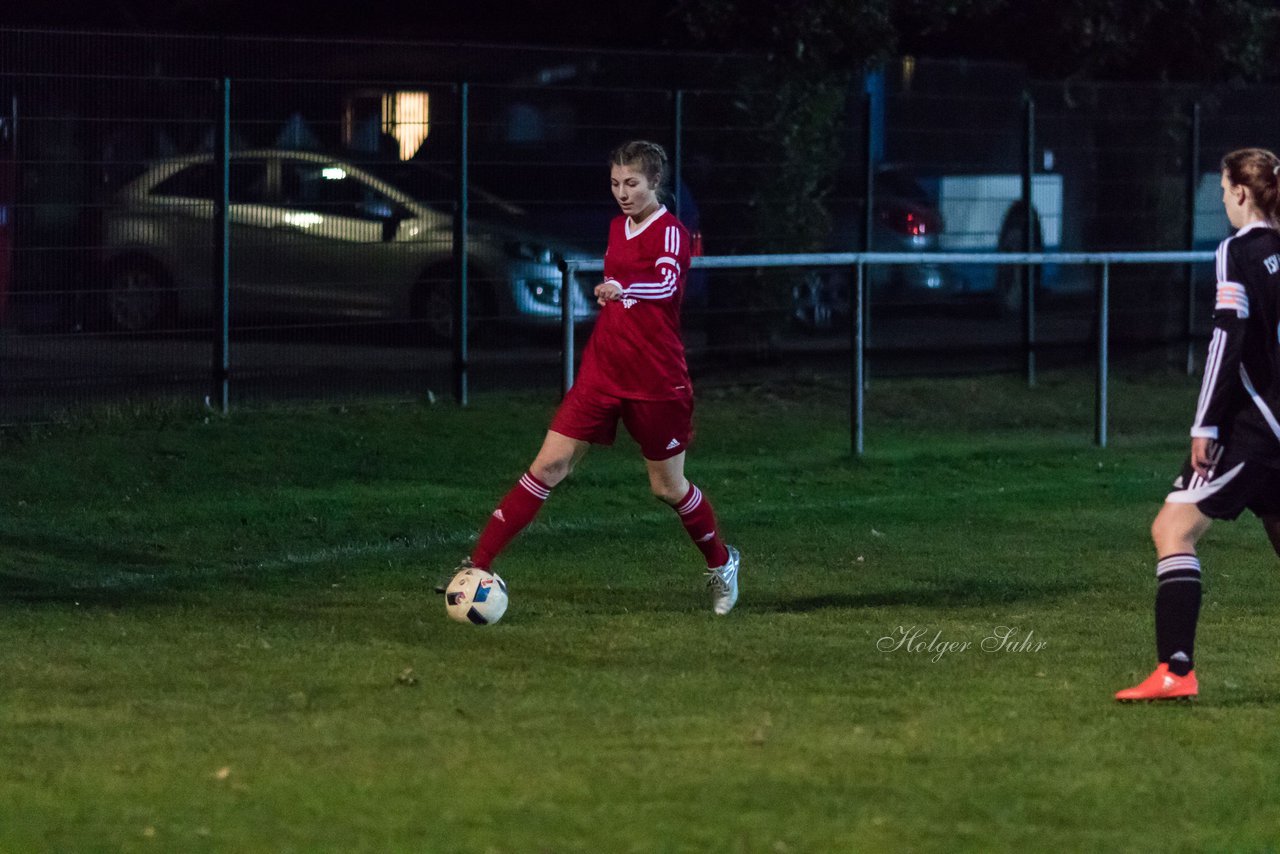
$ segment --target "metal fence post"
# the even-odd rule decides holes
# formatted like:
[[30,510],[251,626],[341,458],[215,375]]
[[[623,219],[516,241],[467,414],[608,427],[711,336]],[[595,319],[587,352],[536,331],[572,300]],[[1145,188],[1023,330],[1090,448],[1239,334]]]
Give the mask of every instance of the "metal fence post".
[[853,360],[851,382],[852,450],[855,456],[862,456],[864,451],[864,405],[865,401],[864,372],[865,368],[864,357],[865,351],[864,328],[864,293],[865,263],[860,261],[856,266],[854,287],[855,291],[855,310],[853,314],[853,322],[851,347]]
[[458,155],[459,161],[453,247],[457,280],[456,284],[453,364],[455,401],[465,407],[469,401],[468,375],[469,369],[469,351],[468,328],[469,324],[468,239],[469,235],[468,174],[469,83],[461,82],[458,89],[459,124]]
[[575,333],[571,294],[571,288],[576,287],[576,272],[577,262],[567,259],[562,266],[561,301],[561,315],[563,342],[562,359],[562,397],[568,393],[574,382],[575,342]]
[[214,280],[213,296],[215,327],[214,331],[212,372],[213,382],[209,404],[225,415],[229,409],[229,324],[230,320],[229,245],[230,125],[230,108],[231,80],[225,77],[216,85],[220,95],[219,116],[214,137],[214,158],[218,171],[215,186],[213,220]]
[[864,94],[864,163],[865,197],[862,224],[862,251],[872,251],[872,236],[874,228],[874,219],[872,211],[874,194],[875,148],[875,140],[877,135],[875,106],[872,93],[868,92]]
[[683,185],[683,90],[678,89],[674,91],[673,142],[673,172],[674,176],[673,187],[674,213],[677,219],[682,219],[682,211],[681,200]]
[[1096,418],[1095,441],[1098,446],[1103,448],[1107,446],[1108,374],[1109,300],[1109,262],[1103,261],[1098,296],[1098,349],[1096,395]]
[[[864,148],[864,159],[863,164],[865,187],[864,211],[861,226],[861,249],[865,252],[873,252],[874,217],[872,211],[875,192],[875,171],[877,159],[877,141],[881,133],[875,93],[869,87],[863,94]],[[865,352],[869,323],[865,302],[866,273],[864,263],[858,262],[857,298],[859,305],[859,334],[863,339],[858,358],[861,363],[859,370],[859,395],[865,385]],[[856,450],[861,454],[861,444]]]
[[[1200,156],[1201,106],[1198,101],[1192,105],[1189,133],[1189,143],[1187,177],[1186,222],[1186,249],[1194,252],[1195,232],[1196,197],[1199,185]],[[1187,264],[1185,269],[1187,302],[1186,307],[1186,354],[1185,363],[1187,376],[1194,374],[1195,359],[1193,349],[1195,312],[1195,280],[1193,264]]]
[[[1033,176],[1035,169],[1035,102],[1027,93],[1024,97],[1025,115],[1025,132],[1023,166],[1021,181],[1021,192],[1024,218],[1023,227],[1024,236],[1022,251],[1029,253],[1034,251],[1036,219],[1033,204]],[[1023,321],[1027,385],[1034,388],[1036,381],[1035,326],[1035,280],[1038,267],[1026,263],[1022,277],[1024,314]]]

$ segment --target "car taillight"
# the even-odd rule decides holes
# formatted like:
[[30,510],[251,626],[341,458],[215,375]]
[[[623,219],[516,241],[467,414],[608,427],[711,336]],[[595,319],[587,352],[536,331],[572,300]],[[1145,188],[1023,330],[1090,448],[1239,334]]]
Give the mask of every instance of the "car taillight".
[[881,220],[887,227],[896,232],[911,237],[924,237],[935,235],[941,231],[941,219],[931,211],[925,211],[918,209],[899,207],[892,207],[881,211]]

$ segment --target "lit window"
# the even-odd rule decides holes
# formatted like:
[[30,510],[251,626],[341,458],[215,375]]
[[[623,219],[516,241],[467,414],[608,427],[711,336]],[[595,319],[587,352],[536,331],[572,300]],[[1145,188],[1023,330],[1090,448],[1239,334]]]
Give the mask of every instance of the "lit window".
[[429,95],[425,92],[396,92],[382,95],[382,130],[396,139],[399,144],[399,156],[401,160],[408,160],[413,157],[427,137],[429,124]]

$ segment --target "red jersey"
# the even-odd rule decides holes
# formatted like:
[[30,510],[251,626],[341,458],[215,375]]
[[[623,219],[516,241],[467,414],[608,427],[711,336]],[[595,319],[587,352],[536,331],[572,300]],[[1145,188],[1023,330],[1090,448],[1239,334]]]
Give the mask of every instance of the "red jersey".
[[680,330],[680,312],[690,258],[689,234],[679,220],[662,206],[639,226],[633,226],[625,214],[612,220],[604,265],[605,281],[614,281],[622,290],[621,300],[607,302],[601,311],[585,351],[580,372],[580,381],[615,397],[642,400],[661,400],[691,397],[692,391]]

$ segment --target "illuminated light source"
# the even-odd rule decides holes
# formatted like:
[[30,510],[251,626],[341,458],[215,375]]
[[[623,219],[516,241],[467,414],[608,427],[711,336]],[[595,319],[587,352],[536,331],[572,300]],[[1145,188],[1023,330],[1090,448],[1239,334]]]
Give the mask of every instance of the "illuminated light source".
[[334,166],[323,167],[321,171],[322,177],[328,180],[344,180],[347,176],[347,172],[340,167]]
[[296,213],[290,212],[284,214],[283,218],[286,223],[290,225],[302,228],[309,228],[318,225],[323,222],[323,217],[314,213]]
[[402,91],[384,94],[382,98],[382,131],[394,137],[399,142],[399,157],[402,161],[411,159],[428,136],[429,124],[429,96],[427,92]]

